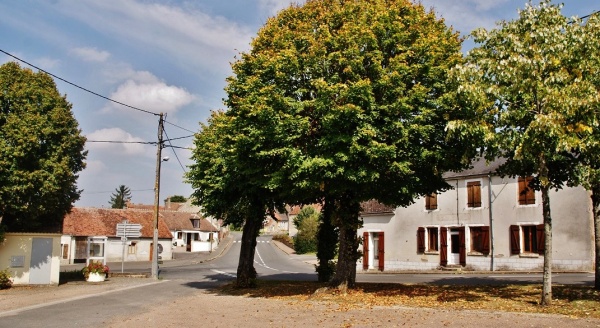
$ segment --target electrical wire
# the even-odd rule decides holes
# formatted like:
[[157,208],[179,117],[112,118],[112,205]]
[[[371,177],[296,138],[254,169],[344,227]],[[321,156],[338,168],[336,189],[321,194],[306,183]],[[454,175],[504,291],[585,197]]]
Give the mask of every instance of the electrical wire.
[[169,122],[165,120],[164,122],[173,126],[181,129],[188,132],[193,133],[194,133],[195,135],[196,131],[194,131],[184,128],[173,123]]
[[[177,154],[174,149],[173,149],[173,153],[185,174],[187,172],[185,168],[181,162]],[[166,138],[167,136],[167,141],[168,141],[171,148],[173,148],[173,147],[172,143],[171,142],[171,138],[170,140],[166,131],[163,125],[163,133],[164,131]]]
[[101,140],[86,140],[86,142],[93,143],[108,143],[127,144],[142,144],[155,145],[158,143],[156,142],[143,142],[141,141],[137,142],[133,141],[129,142],[125,141],[119,141]]
[[87,92],[96,96],[117,104],[142,112],[153,115],[158,116],[159,114],[132,106],[118,101],[102,95],[83,87],[64,79],[45,70],[22,59],[12,54],[0,49],[0,53],[1,52],[15,59],[32,67],[53,77],[75,87]]
[[[112,191],[100,191],[86,192],[84,191],[81,193],[89,195],[94,194],[100,194],[111,193],[115,192],[114,190]],[[131,192],[138,191],[154,191],[154,189],[140,189],[136,190],[130,190]]]

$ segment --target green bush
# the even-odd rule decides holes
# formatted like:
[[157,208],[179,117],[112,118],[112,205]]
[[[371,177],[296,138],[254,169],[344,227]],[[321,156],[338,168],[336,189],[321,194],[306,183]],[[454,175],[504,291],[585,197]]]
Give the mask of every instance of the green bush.
[[6,289],[11,287],[12,285],[12,281],[10,273],[8,269],[6,269],[0,271],[0,289]]
[[304,207],[299,214],[298,216],[303,218],[300,220],[295,220],[298,224],[298,232],[294,239],[294,248],[297,254],[313,253],[317,251],[317,232],[319,224],[319,213],[315,211],[313,207]]

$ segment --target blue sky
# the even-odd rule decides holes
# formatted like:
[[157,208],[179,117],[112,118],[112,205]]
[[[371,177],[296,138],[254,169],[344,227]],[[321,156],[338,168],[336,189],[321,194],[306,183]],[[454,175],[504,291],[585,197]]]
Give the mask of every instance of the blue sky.
[[[10,53],[58,76],[102,95],[141,109],[167,113],[165,129],[168,136],[176,147],[192,147],[193,138],[185,138],[198,130],[199,122],[204,122],[212,109],[223,108],[225,80],[231,73],[229,66],[237,53],[248,50],[251,39],[268,18],[291,2],[282,0],[204,0],[200,1],[154,0],[5,0],[0,3],[0,49]],[[80,173],[78,187],[84,191],[76,206],[108,207],[111,193],[122,183],[132,189],[132,202],[152,204],[154,197],[153,193],[157,147],[149,145],[88,143],[87,168]],[[155,116],[115,104],[57,80],[57,86],[73,105],[73,112],[88,140],[156,141],[158,120]],[[422,0],[425,7],[431,8],[449,24],[465,35],[477,27],[493,28],[496,21],[514,19],[526,0]],[[171,195],[190,195],[193,189],[183,181],[184,171],[190,163],[190,150],[165,148],[162,154],[171,158],[162,164],[160,201]],[[592,0],[565,0],[563,13],[568,16],[584,16],[600,9],[600,4]],[[14,59],[0,53],[0,64]]]

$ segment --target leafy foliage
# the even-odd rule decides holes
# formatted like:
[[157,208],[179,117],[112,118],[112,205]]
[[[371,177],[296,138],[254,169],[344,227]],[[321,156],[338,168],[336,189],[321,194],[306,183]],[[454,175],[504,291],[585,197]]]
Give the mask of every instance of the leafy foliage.
[[317,233],[319,222],[319,213],[312,206],[304,206],[300,212],[294,220],[294,224],[298,225],[298,232],[294,239],[294,248],[297,254],[301,254],[315,252],[317,251]]
[[111,196],[110,199],[109,204],[111,204],[111,208],[118,209],[122,209],[126,207],[127,202],[131,200],[131,192],[129,188],[124,185],[120,185]]
[[95,261],[91,260],[89,264],[84,267],[83,267],[81,271],[84,276],[86,279],[88,278],[90,273],[104,274],[108,274],[110,271],[109,266],[105,265],[100,261]]
[[536,176],[534,187],[541,191],[545,231],[544,278],[542,304],[546,305],[551,303],[552,224],[549,193],[549,189],[558,189],[575,177],[576,154],[584,146],[582,136],[588,135],[597,124],[598,90],[590,78],[599,68],[588,65],[586,57],[593,55],[597,58],[597,41],[590,38],[585,24],[577,19],[568,19],[561,14],[561,6],[553,5],[548,1],[543,1],[537,6],[528,5],[519,14],[519,18],[509,22],[501,22],[499,28],[488,31],[481,29],[472,33],[475,42],[481,44],[469,53],[465,64],[457,67],[453,74],[460,85],[457,96],[471,112],[466,115],[470,119],[453,121],[448,125],[452,132],[461,135],[480,135],[488,157],[502,156],[508,160],[500,170],[509,175]]
[[168,198],[171,202],[181,203],[185,203],[187,200],[184,196],[180,195],[175,195]]
[[0,271],[0,289],[6,289],[11,287],[12,285],[12,281],[10,272],[8,268],[7,269],[1,270]]
[[71,110],[72,106],[65,97],[60,95],[52,78],[43,72],[35,73],[28,69],[21,68],[17,63],[9,62],[0,66],[0,218],[9,231],[28,231],[33,232],[51,229],[60,229],[64,215],[71,209],[72,205],[79,197],[81,192],[75,188],[78,174],[85,166],[84,160],[87,154],[84,150],[85,139],[80,130]]
[[[234,153],[232,162],[246,164],[223,173],[243,176],[242,185],[252,184],[274,194],[273,203],[306,204],[328,201],[334,204],[331,219],[332,225],[337,227],[340,235],[338,271],[339,280],[353,284],[358,247],[356,232],[362,223],[358,215],[361,201],[376,199],[390,205],[409,205],[416,196],[450,188],[441,177],[442,172],[463,168],[474,151],[457,140],[446,138],[446,121],[461,112],[461,107],[449,105],[443,100],[448,90],[447,71],[461,60],[459,36],[422,7],[403,0],[387,1],[380,0],[356,1],[311,0],[300,6],[294,5],[268,20],[252,43],[252,51],[243,54],[233,65],[234,76],[228,79],[226,103],[231,135],[222,135],[234,141],[234,147],[223,147]],[[224,156],[211,156],[215,162],[232,156],[228,154]]]

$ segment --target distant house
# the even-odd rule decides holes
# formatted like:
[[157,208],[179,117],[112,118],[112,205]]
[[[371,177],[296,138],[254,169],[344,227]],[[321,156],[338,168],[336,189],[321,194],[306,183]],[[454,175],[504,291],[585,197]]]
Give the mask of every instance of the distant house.
[[[446,173],[444,177],[453,189],[419,198],[411,206],[392,208],[378,205],[374,202],[364,203],[361,215],[364,223],[358,234],[363,238],[362,249],[363,258],[357,269],[370,270],[428,270],[451,266],[460,266],[474,270],[502,270],[525,271],[542,269],[544,258],[544,239],[541,194],[527,186],[532,177],[501,177],[495,172],[504,161],[500,160],[489,163],[478,159],[468,171]],[[590,198],[588,192],[582,188],[566,187],[557,191],[550,192],[553,227],[553,266],[556,270],[579,271],[592,270],[594,261],[593,219],[590,207]]]
[[160,213],[169,229],[172,235],[173,239],[174,252],[194,252],[211,251],[218,246],[219,240],[219,229],[206,218],[202,217],[196,213],[173,211],[162,211]]
[[317,212],[321,212],[321,204],[310,204],[308,205],[302,205],[286,206],[287,213],[278,213],[284,220],[286,226],[287,224],[287,229],[288,235],[292,237],[296,235],[298,232],[296,225],[294,224],[294,220],[298,215],[304,206],[310,206],[314,208]]
[[[83,263],[90,259],[100,260],[105,262],[116,261],[150,261],[152,257],[154,225],[154,212],[149,210],[131,209],[74,208],[64,219],[61,246],[62,251],[61,258],[61,264]],[[161,258],[166,259],[172,259],[172,236],[162,217],[158,217],[158,237],[159,249],[162,248]],[[132,224],[139,224],[141,228],[141,237],[129,238],[124,242],[117,234],[117,224],[125,222]]]

